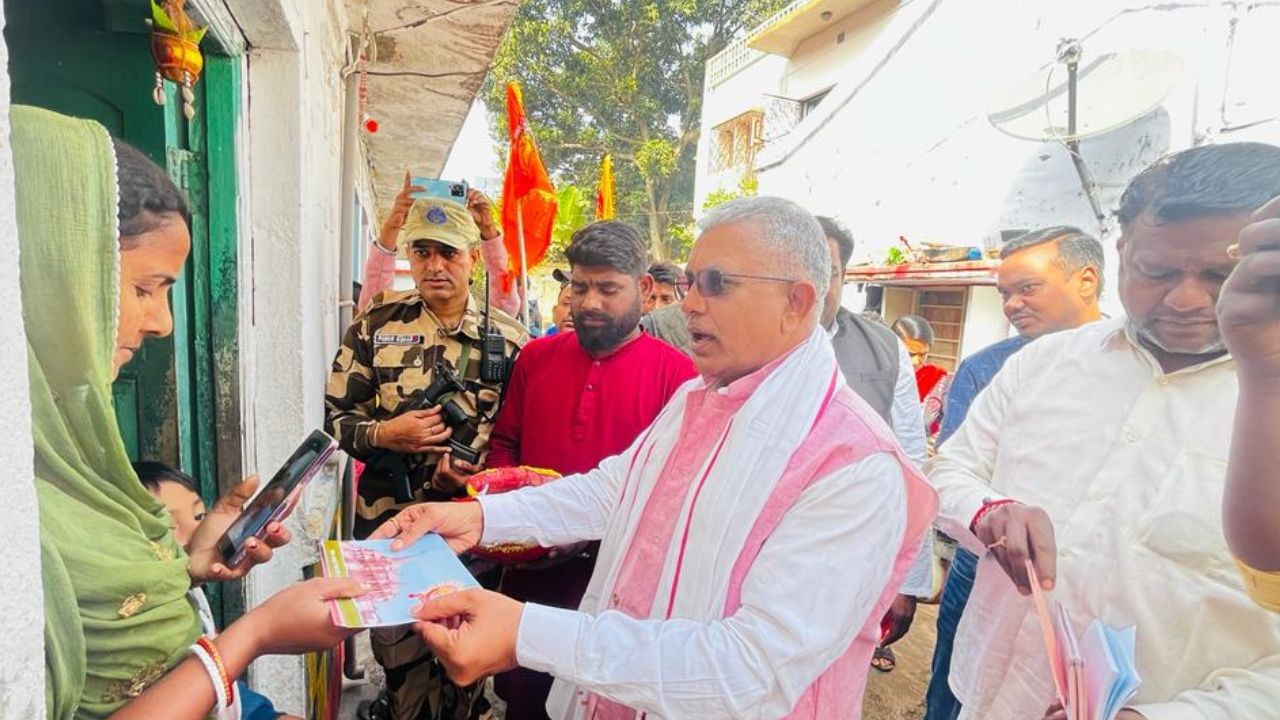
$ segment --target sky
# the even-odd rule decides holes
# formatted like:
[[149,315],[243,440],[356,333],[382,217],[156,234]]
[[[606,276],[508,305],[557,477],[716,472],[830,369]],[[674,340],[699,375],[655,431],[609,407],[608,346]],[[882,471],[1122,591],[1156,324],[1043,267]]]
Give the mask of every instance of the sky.
[[489,133],[490,119],[484,103],[478,97],[466,117],[459,135],[446,162],[441,179],[454,180],[464,180],[475,186],[484,186],[483,179],[492,182],[500,182],[502,175],[493,141]]

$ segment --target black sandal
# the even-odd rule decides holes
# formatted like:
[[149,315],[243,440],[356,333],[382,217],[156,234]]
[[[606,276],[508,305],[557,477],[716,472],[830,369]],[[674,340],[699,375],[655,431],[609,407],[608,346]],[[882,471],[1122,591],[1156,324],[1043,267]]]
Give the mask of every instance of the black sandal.
[[357,709],[357,716],[358,720],[391,720],[390,710],[389,697],[385,691],[382,691],[377,698],[372,701],[364,701],[360,703]]
[[884,647],[877,647],[874,652],[871,661],[871,667],[881,672],[887,673],[893,671],[896,667],[896,659],[891,649]]

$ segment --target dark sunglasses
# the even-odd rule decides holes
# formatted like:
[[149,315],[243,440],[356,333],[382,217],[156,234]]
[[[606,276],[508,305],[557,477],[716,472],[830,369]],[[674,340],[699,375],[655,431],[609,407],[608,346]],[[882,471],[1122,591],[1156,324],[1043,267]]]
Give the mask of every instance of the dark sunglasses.
[[700,295],[704,297],[714,297],[726,293],[726,286],[725,279],[749,280],[792,283],[794,279],[777,277],[728,273],[712,268],[708,268],[695,273],[691,271],[686,271],[684,277],[678,281],[677,287],[681,294],[687,294],[692,287],[696,287]]

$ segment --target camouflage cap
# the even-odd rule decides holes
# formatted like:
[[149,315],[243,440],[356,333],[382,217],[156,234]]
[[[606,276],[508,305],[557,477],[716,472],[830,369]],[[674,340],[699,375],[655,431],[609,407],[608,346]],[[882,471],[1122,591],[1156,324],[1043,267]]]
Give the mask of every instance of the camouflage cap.
[[409,211],[402,233],[400,243],[406,247],[415,242],[425,240],[434,241],[459,250],[466,251],[476,246],[480,241],[480,232],[471,214],[464,206],[451,201],[435,198],[417,199]]

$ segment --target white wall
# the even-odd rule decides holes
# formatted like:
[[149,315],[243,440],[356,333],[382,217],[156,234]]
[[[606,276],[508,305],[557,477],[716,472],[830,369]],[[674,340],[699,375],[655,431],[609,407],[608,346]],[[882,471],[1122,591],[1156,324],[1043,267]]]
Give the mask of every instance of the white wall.
[[801,42],[790,58],[765,53],[724,81],[705,89],[694,207],[699,210],[707,195],[716,190],[736,191],[741,172],[712,172],[710,166],[710,148],[715,139],[714,127],[751,109],[762,109],[766,94],[794,100],[802,100],[834,86],[842,80],[850,63],[873,46],[873,41],[894,16],[899,0],[880,0],[834,23],[823,31]]
[[[986,119],[987,105],[996,92],[1053,60],[1059,37],[1084,36],[1085,57],[1132,48],[1171,50],[1181,55],[1187,68],[1177,88],[1155,113],[1121,130],[1084,142],[1082,152],[1101,187],[1103,206],[1110,211],[1131,176],[1163,154],[1201,142],[1252,139],[1280,143],[1280,122],[1274,121],[1280,102],[1269,74],[1280,62],[1280,8],[1216,2],[1152,5],[1136,0],[1078,0],[1069,3],[1044,0],[910,0],[895,11],[868,50],[843,69],[844,78],[820,109],[791,134],[792,146],[773,155],[774,165],[759,170],[760,192],[792,197],[818,212],[836,215],[851,227],[860,244],[855,259],[881,258],[900,234],[914,240],[979,245],[1001,229],[1069,223],[1100,233],[1066,151],[1060,144],[1023,141],[1000,134]],[[1114,231],[1108,239],[1108,285],[1115,287]],[[1121,311],[1113,292],[1102,303],[1110,314]],[[1230,127],[1258,122],[1245,130]]]
[[[14,178],[10,140],[8,55],[6,45],[0,36],[0,256],[10,260],[0,263],[0,365],[0,397],[5,399],[5,431],[0,434],[0,497],[0,527],[4,528],[5,548],[4,591],[0,593],[0,718],[38,718],[44,716],[43,600],[40,568],[38,511],[33,479],[33,459],[25,336],[22,321],[17,257],[19,250],[14,199]],[[3,24],[3,9],[0,5],[0,28]]]
[[804,99],[833,86],[841,81],[850,62],[872,46],[873,41],[889,22],[900,4],[900,0],[880,0],[836,22],[824,30],[801,42],[785,67],[779,86],[780,94],[793,99]]
[[737,170],[712,172],[712,146],[715,142],[715,127],[749,110],[762,108],[765,94],[775,93],[786,65],[785,59],[774,55],[761,55],[736,74],[712,88],[709,84],[704,88],[704,99],[697,155],[694,208],[697,217],[707,195],[718,190],[735,191],[742,174]]
[[967,309],[961,338],[960,359],[964,359],[990,345],[1005,339],[1011,335],[1011,327],[1003,313],[1002,307],[1003,303],[997,289],[990,286],[974,286],[969,288]]
[[[240,313],[245,372],[242,385],[246,412],[246,467],[270,476],[309,432],[323,426],[323,393],[330,361],[338,345],[337,320],[339,238],[348,230],[340,226],[341,126],[345,25],[338,1],[261,3],[250,0],[236,0],[231,7],[249,40],[247,127],[240,193],[248,199],[248,218],[240,243],[242,276],[250,290]],[[335,464],[313,480],[306,496],[288,522],[295,539],[270,564],[254,571],[246,582],[246,605],[256,605],[302,577],[302,568],[316,561],[315,541],[326,537],[339,495]],[[251,684],[267,692],[281,711],[302,714],[306,700],[302,658],[281,656],[259,659],[252,668]]]

